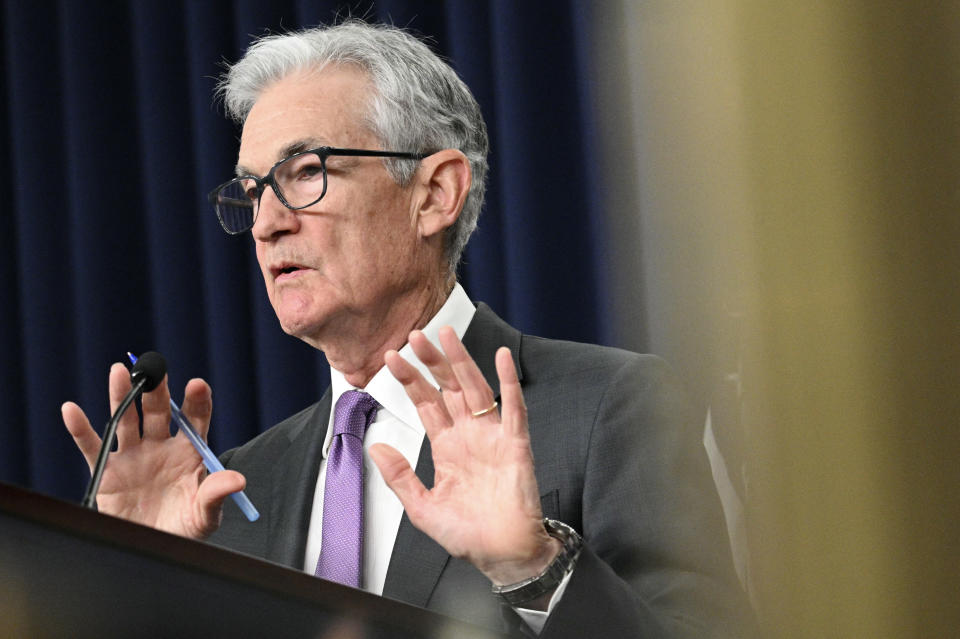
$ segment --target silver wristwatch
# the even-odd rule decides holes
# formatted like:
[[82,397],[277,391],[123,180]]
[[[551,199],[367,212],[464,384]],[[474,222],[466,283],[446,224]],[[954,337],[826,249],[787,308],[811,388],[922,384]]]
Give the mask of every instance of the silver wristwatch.
[[548,534],[562,542],[563,546],[562,550],[546,569],[538,575],[513,584],[492,587],[493,594],[506,604],[515,607],[534,600],[556,588],[572,568],[582,547],[582,538],[572,527],[555,520],[544,518],[543,524]]

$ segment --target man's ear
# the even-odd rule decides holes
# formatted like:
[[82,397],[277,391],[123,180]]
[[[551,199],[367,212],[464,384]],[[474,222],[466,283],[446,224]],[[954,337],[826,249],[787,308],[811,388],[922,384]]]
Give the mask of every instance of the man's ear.
[[421,194],[416,211],[418,229],[422,237],[429,237],[440,234],[457,220],[465,202],[472,180],[469,160],[461,151],[454,149],[445,149],[433,154],[421,161],[421,166],[416,177]]

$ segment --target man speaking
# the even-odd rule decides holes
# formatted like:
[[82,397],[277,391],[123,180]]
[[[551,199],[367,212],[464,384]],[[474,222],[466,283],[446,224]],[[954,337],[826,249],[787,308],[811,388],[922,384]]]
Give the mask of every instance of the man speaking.
[[[703,420],[689,409],[667,367],[655,357],[522,335],[482,304],[475,305],[456,281],[456,268],[482,207],[489,145],[479,106],[455,72],[417,39],[394,27],[348,22],[337,26],[262,38],[225,75],[220,88],[228,113],[244,126],[234,175],[209,194],[223,228],[232,235],[251,231],[268,296],[284,331],[323,351],[331,367],[331,385],[316,403],[221,458],[228,470],[208,475],[185,436],[171,437],[167,383],[143,397],[142,434],[134,411],[123,417],[97,500],[101,511],[223,546],[492,628],[545,636],[740,637],[748,615],[731,563],[723,519],[701,440]],[[211,389],[196,378],[187,384],[182,410],[205,437],[212,412]],[[63,420],[89,464],[95,460],[100,440],[77,404],[63,405]],[[243,487],[262,514],[251,524],[224,498]],[[108,381],[114,407],[130,387],[123,365],[115,364]]]

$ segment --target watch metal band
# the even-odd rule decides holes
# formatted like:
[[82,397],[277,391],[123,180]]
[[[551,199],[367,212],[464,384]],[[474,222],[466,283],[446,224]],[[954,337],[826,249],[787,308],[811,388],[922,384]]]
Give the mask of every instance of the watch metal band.
[[544,517],[543,524],[548,534],[562,542],[563,548],[557,556],[545,570],[538,575],[516,583],[502,586],[492,586],[492,591],[500,600],[509,605],[516,607],[534,600],[556,588],[575,564],[577,557],[582,546],[582,538],[573,528],[561,522]]

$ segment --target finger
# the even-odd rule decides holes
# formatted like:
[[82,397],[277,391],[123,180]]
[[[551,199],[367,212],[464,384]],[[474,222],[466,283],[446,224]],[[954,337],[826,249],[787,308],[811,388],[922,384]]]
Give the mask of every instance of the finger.
[[101,439],[91,426],[89,421],[80,407],[72,402],[66,402],[61,407],[62,417],[67,430],[74,439],[75,443],[87,462],[88,467],[92,470],[98,456],[101,443]]
[[170,398],[167,375],[165,375],[161,382],[153,391],[143,394],[141,404],[143,415],[143,439],[162,440],[170,438],[170,427],[171,415],[169,402]]
[[[463,392],[466,409],[472,413],[485,410],[492,406],[494,401],[493,393],[473,359],[466,350],[451,327],[442,327],[439,334],[441,345]],[[500,419],[495,409],[478,418],[496,422]]]
[[501,420],[507,434],[527,436],[527,412],[522,392],[513,359],[509,348],[502,347],[497,350],[495,358],[497,372],[500,384],[501,414]]
[[369,453],[388,486],[397,496],[414,526],[420,528],[424,518],[424,509],[428,492],[407,461],[397,450],[387,444],[379,443],[370,447]]
[[409,341],[414,352],[418,357],[428,368],[442,390],[442,399],[448,412],[454,420],[467,416],[472,410],[466,402],[461,383],[450,364],[447,357],[429,341],[423,333],[415,330],[410,336]]
[[244,489],[246,484],[245,477],[237,471],[225,470],[210,474],[202,481],[198,489],[195,501],[197,536],[204,538],[216,531],[220,524],[222,513],[223,503],[229,495]]
[[206,441],[212,413],[212,391],[209,385],[202,379],[196,378],[191,380],[187,383],[181,409],[201,437]]
[[385,354],[384,360],[391,373],[403,386],[406,393],[416,408],[426,431],[428,438],[433,439],[443,429],[452,425],[452,419],[447,410],[440,393],[428,382],[418,370],[395,351],[390,350]]
[[456,376],[442,352],[428,340],[426,336],[420,331],[412,331],[409,336],[408,341],[415,355],[428,369],[441,389],[447,391],[460,392],[460,386]]
[[[126,395],[130,391],[132,386],[128,369],[121,363],[114,363],[110,368],[108,388],[110,401],[110,415],[114,414]],[[117,433],[118,451],[140,442],[140,434],[138,414],[135,406],[130,406],[118,422]]]

